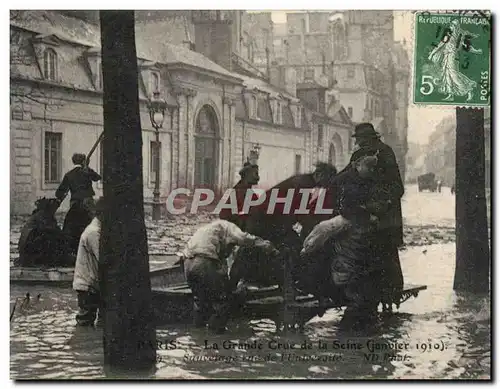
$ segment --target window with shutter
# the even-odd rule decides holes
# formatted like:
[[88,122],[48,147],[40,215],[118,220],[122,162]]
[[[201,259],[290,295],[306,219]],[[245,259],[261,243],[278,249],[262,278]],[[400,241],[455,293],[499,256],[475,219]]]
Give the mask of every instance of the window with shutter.
[[45,79],[55,81],[57,80],[57,55],[56,53],[53,49],[49,48],[45,50],[44,55],[44,75]]
[[154,93],[161,91],[160,90],[160,77],[158,73],[156,72],[152,72],[151,75],[151,92]]
[[44,179],[45,183],[57,183],[61,181],[62,169],[62,133],[49,132],[45,132],[44,159]]
[[301,166],[302,156],[300,154],[296,154],[295,157],[295,174],[300,174],[301,172]]
[[314,78],[314,69],[306,69],[305,72],[305,80],[313,80]]
[[150,178],[151,183],[156,181],[156,172],[161,169],[161,142],[151,141],[150,144],[150,174],[151,180]]
[[318,126],[318,147],[323,147],[324,134],[323,131],[323,126],[324,125],[320,124]]
[[347,69],[347,77],[350,78],[354,78],[355,76],[355,69],[353,65],[349,65]]
[[102,90],[103,86],[102,81],[102,68],[101,61],[100,59],[96,61],[95,78],[95,85],[96,89],[101,90]]

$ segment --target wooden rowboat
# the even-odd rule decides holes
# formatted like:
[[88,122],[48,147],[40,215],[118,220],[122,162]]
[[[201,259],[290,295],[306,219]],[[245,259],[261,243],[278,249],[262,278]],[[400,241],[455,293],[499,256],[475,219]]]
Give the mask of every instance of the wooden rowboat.
[[[150,255],[150,269],[154,315],[157,325],[179,323],[192,323],[193,294],[185,281],[183,262],[175,254]],[[290,288],[247,286],[245,301],[237,315],[245,318],[256,319],[268,318],[274,320],[278,328],[284,323],[301,327],[309,320],[318,314],[319,309],[317,300],[311,295],[294,295]],[[74,268],[50,268],[44,269],[11,267],[10,272],[10,284],[39,284],[71,287],[73,278]],[[412,297],[417,297],[420,291],[427,289],[426,285],[406,285],[400,296],[395,296],[395,301],[399,301],[400,304]],[[333,305],[326,308],[338,308],[338,305]]]
[[[11,284],[38,284],[60,286],[71,286],[74,274],[74,267],[41,268],[29,267],[10,267],[10,280]],[[149,256],[151,281],[153,286],[164,285],[174,285],[184,281],[183,270],[179,263],[179,258],[174,254],[168,254],[162,255],[150,254]]]
[[[261,319],[265,318],[273,320],[279,329],[281,324],[286,323],[303,327],[305,323],[318,314],[319,310],[318,301],[311,295],[296,295],[289,299],[285,298],[286,292],[277,286],[265,287],[248,286],[246,296],[246,300],[237,315],[243,317],[251,319]],[[175,322],[181,322],[188,323],[192,321],[192,310],[193,302],[191,290],[186,282],[175,285],[167,286],[157,286],[152,288],[155,311],[155,316],[160,323],[165,324]],[[428,288],[424,285],[406,285],[400,296],[396,296],[395,300],[400,304],[412,297],[417,297],[420,292]],[[343,305],[328,305],[327,308],[339,308]]]
[[[289,270],[289,266],[285,265],[286,284],[282,289],[276,285],[268,287],[247,286],[245,300],[236,316],[254,319],[261,319],[265,318],[274,320],[278,329],[283,323],[291,326],[298,325],[299,328],[303,328],[304,324],[319,313],[319,306],[318,301],[313,295],[297,295],[290,285],[291,274]],[[158,272],[152,285],[153,303],[156,319],[162,324],[183,322],[187,323],[192,322],[192,313],[193,299],[192,292],[185,280],[177,282],[184,277],[183,264],[181,259],[178,270],[173,268]],[[405,285],[404,290],[397,296],[393,297],[397,307],[412,297],[416,298],[421,291],[428,288],[424,285]],[[346,304],[332,304],[325,308],[340,308]],[[177,276],[172,275],[177,271]]]

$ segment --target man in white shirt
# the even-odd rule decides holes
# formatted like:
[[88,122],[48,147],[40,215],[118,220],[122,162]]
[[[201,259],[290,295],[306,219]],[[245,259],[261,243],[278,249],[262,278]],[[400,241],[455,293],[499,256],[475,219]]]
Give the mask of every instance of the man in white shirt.
[[197,230],[188,242],[183,253],[185,257],[185,272],[187,281],[193,293],[194,299],[194,320],[196,326],[203,327],[208,323],[209,328],[218,333],[224,332],[229,313],[230,304],[228,300],[231,293],[228,274],[227,259],[235,246],[250,246],[259,247],[270,253],[277,251],[270,242],[244,232],[235,224],[225,220],[216,220]]
[[80,238],[77,255],[74,274],[73,288],[77,293],[79,311],[76,316],[77,324],[81,326],[90,326],[94,325],[100,303],[99,280],[98,275],[99,253],[99,246],[101,230],[101,224],[103,208],[103,200],[102,198],[97,201],[95,208],[95,217],[85,229]]

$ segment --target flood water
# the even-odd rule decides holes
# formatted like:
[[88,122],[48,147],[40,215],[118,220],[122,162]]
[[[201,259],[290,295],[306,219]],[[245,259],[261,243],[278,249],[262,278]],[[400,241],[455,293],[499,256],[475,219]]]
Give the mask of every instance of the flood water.
[[[228,334],[215,336],[188,326],[171,325],[157,329],[158,357],[156,379],[219,378],[248,379],[284,378],[333,379],[395,379],[489,379],[491,362],[490,333],[490,304],[488,298],[455,294],[452,289],[455,254],[455,243],[448,243],[409,248],[401,253],[402,263],[406,284],[426,284],[429,288],[403,304],[394,316],[382,320],[367,332],[358,333],[337,328],[342,313],[331,309],[321,318],[316,317],[307,324],[303,334],[276,335],[274,323],[266,320],[230,323]],[[11,309],[15,300],[29,292],[32,297],[28,305],[18,309],[11,324],[11,379],[102,378],[102,331],[98,329],[79,328],[75,327],[76,298],[71,290],[31,286],[11,286]],[[205,347],[205,341],[208,346],[218,345],[219,349]]]

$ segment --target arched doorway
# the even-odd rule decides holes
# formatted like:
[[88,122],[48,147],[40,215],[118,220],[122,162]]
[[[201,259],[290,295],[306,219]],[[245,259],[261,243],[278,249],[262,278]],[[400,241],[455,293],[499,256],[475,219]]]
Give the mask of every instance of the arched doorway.
[[212,107],[208,105],[204,105],[200,110],[196,119],[195,138],[195,154],[194,177],[194,183],[195,187],[211,188],[215,188],[216,181],[217,161],[217,139],[219,131],[217,118],[215,112]]
[[336,161],[336,152],[335,147],[333,143],[331,143],[329,149],[328,159],[328,163],[335,165]]
[[342,140],[340,136],[336,133],[335,133],[331,141],[329,151],[329,155],[328,162],[332,164],[338,169],[344,168],[343,167],[343,151]]

